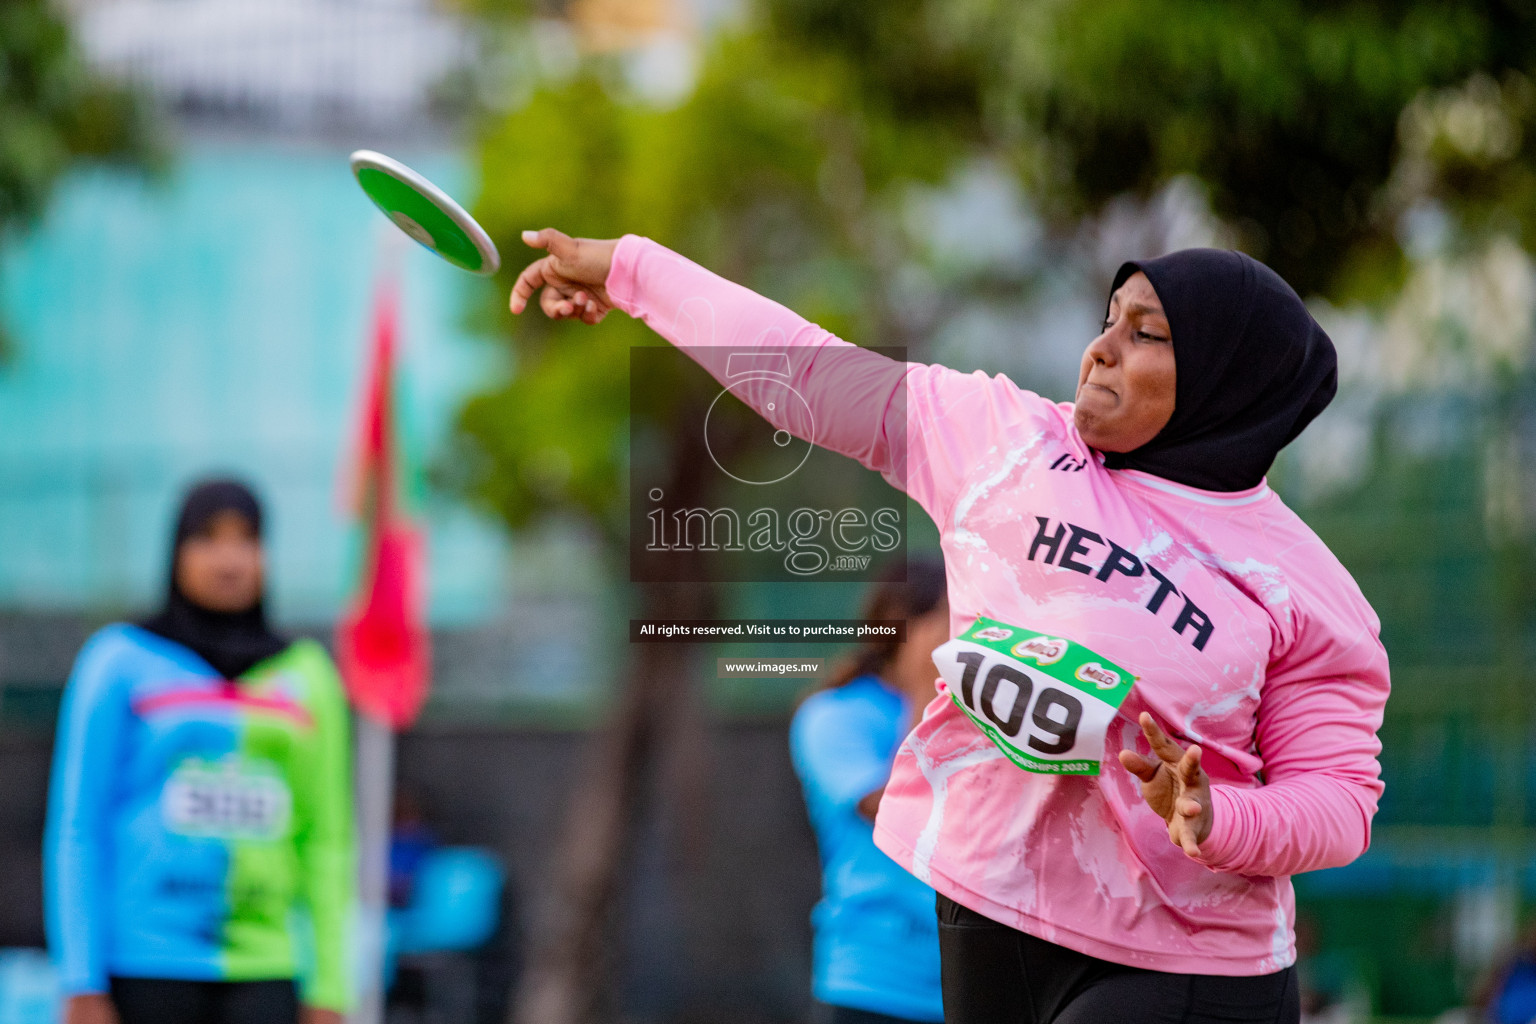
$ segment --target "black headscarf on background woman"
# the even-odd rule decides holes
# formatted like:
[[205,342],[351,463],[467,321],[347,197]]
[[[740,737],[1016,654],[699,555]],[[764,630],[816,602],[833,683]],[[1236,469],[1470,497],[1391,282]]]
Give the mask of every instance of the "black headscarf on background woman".
[[1136,469],[1197,488],[1218,491],[1239,491],[1258,485],[1281,449],[1298,435],[1331,401],[1338,386],[1334,345],[1293,290],[1274,271],[1241,252],[1212,249],[1188,249],[1154,259],[1125,262],[1116,274],[1111,294],[1138,270],[1146,274],[1168,317],[1176,361],[1176,405],[1171,420],[1152,441],[1128,453],[1106,453],[1106,467]]
[[197,605],[180,590],[176,570],[182,543],[204,530],[219,513],[232,510],[247,519],[259,540],[262,529],[262,511],[256,496],[247,486],[235,480],[211,480],[195,485],[184,498],[174,534],[167,600],[161,612],[140,624],[143,628],[192,649],[226,679],[235,679],[259,662],[286,649],[290,642],[269,629],[261,596],[251,608],[238,612],[219,612]]

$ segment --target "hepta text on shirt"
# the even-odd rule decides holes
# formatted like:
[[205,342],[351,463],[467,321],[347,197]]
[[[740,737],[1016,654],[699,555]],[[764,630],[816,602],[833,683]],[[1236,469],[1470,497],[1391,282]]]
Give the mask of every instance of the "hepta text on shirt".
[[[1193,627],[1194,634],[1190,641],[1196,650],[1203,650],[1213,632],[1213,622],[1163,574],[1155,567],[1139,558],[1125,547],[1089,529],[1063,521],[1056,523],[1052,531],[1053,520],[1036,515],[1038,529],[1026,555],[1030,559],[1092,576],[1101,582],[1107,582],[1115,573],[1133,578],[1148,574],[1157,582],[1146,603],[1147,610],[1157,616],[1170,594],[1179,597],[1183,602],[1170,627],[1182,637]],[[1100,563],[1081,562],[1078,556],[1097,557],[1088,545],[1107,545],[1110,550]]]

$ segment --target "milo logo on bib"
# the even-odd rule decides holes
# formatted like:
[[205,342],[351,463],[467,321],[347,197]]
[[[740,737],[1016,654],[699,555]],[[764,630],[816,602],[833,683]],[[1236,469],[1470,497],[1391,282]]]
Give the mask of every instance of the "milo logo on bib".
[[1132,673],[1073,641],[980,617],[969,629],[936,650],[932,658],[946,682],[951,699],[1019,768],[1038,773],[1098,775],[1109,727],[1136,680]]
[[177,767],[163,789],[160,802],[162,819],[168,831],[187,836],[233,840],[277,840],[288,834],[292,802],[289,788],[273,767],[261,762],[232,756],[215,763],[191,757]]

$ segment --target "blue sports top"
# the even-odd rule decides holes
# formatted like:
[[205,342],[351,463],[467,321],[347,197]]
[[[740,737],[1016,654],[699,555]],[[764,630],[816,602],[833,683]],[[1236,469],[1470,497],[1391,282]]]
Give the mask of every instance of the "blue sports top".
[[821,1002],[923,1022],[943,1020],[934,891],[901,868],[873,843],[873,825],[856,810],[861,798],[886,784],[897,747],[905,737],[912,710],[906,699],[875,676],[867,675],[809,697],[797,711],[790,728],[791,755],[802,784],[822,863],[822,898],[813,912],[813,993]]
[[187,647],[137,627],[113,624],[94,634],[81,652],[66,688],[54,754],[45,842],[45,891],[49,940],[67,994],[106,991],[108,975],[196,980],[303,979],[305,1003],[334,1010],[348,1006],[350,975],[345,956],[354,878],[347,707],[334,667],[320,645],[305,639],[255,666],[237,682],[225,680]]

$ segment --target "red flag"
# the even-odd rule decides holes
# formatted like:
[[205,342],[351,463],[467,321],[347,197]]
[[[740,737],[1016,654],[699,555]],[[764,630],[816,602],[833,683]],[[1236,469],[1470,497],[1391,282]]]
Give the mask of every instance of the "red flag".
[[395,404],[397,298],[394,281],[390,278],[377,289],[373,341],[357,433],[357,446],[349,475],[349,504],[366,531],[361,585],[335,631],[338,666],[353,701],[360,710],[398,730],[413,723],[427,695],[430,672],[430,646],[425,614],[425,544],[421,529],[405,514],[402,487],[403,472]]

